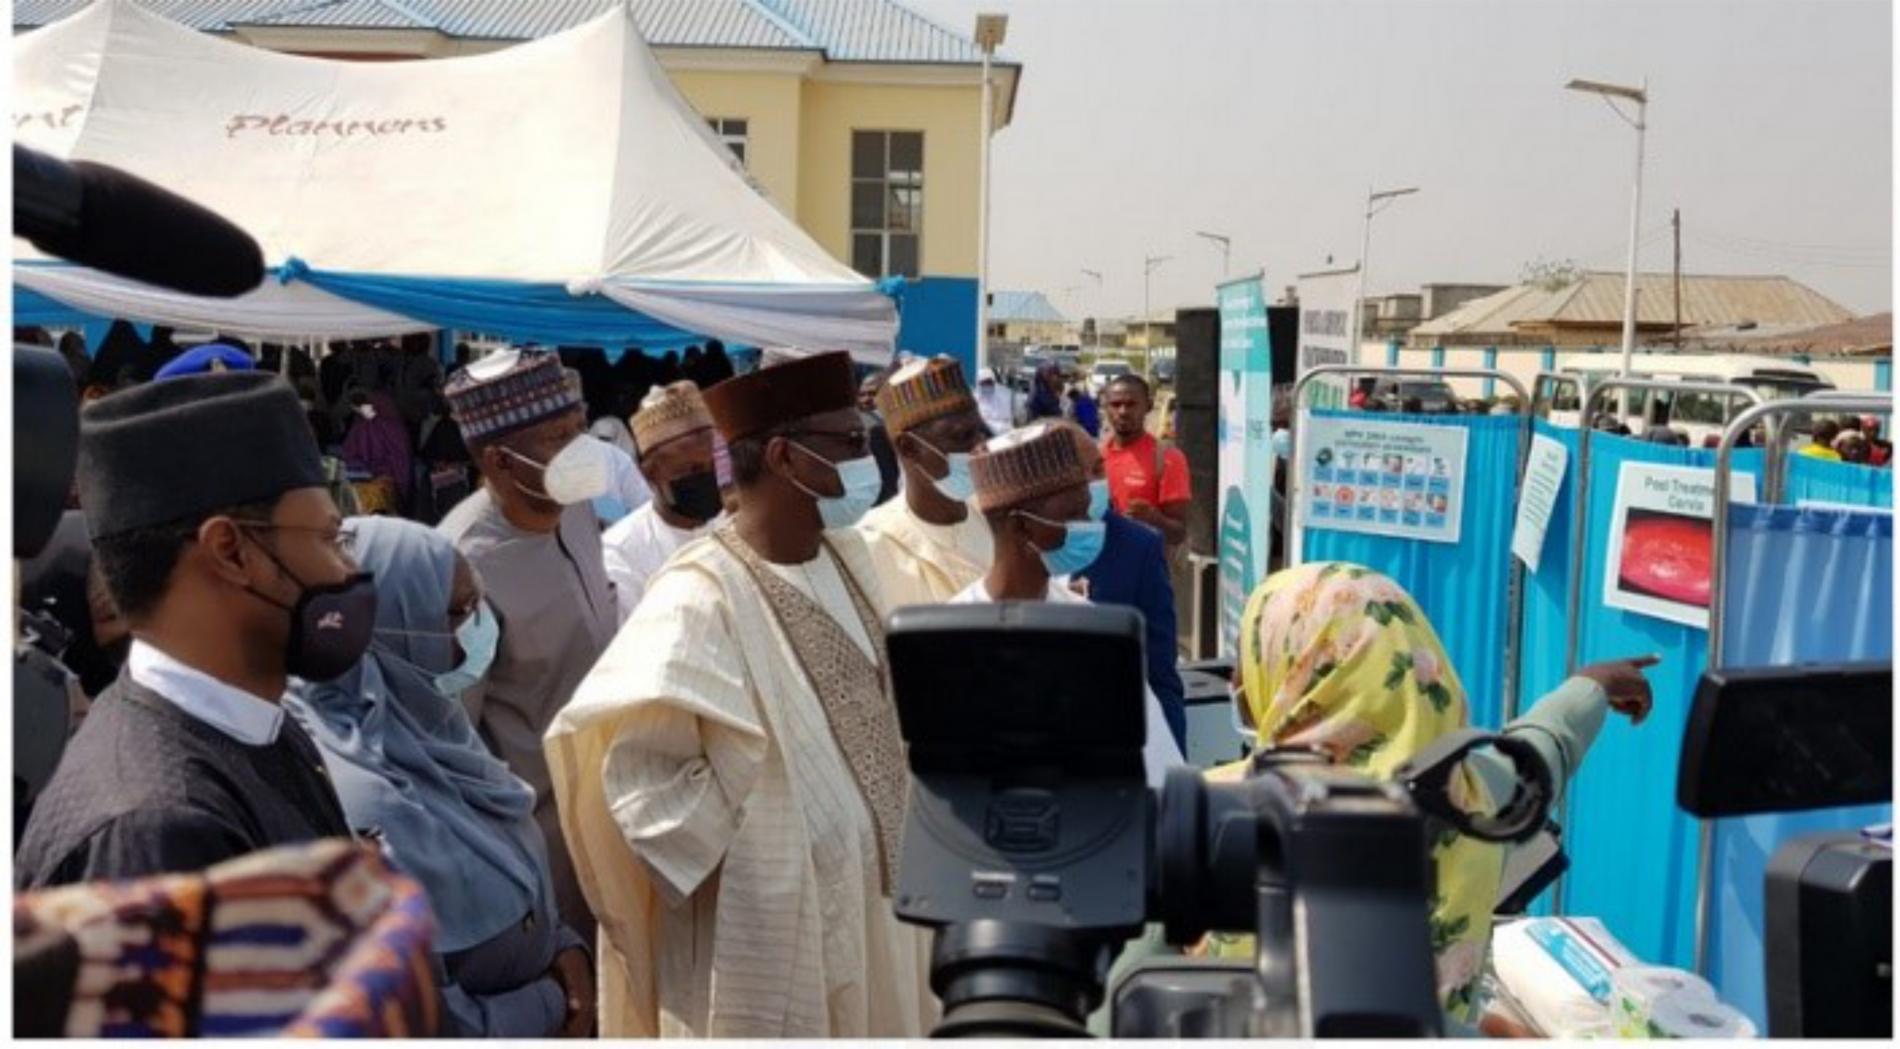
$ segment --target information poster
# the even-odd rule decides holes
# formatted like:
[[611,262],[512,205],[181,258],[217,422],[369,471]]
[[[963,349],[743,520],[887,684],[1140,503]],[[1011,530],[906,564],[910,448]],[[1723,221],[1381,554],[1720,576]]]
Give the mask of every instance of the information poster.
[[1520,497],[1512,541],[1512,553],[1532,572],[1537,572],[1554,505],[1563,483],[1567,466],[1568,452],[1564,444],[1542,434],[1533,436]]
[[1459,540],[1464,484],[1467,432],[1464,428],[1352,418],[1310,417],[1305,424],[1305,434],[1299,446],[1304,476],[1310,478],[1311,494],[1306,503],[1306,526],[1455,544]]
[[[1620,468],[1611,519],[1604,585],[1604,603],[1610,606],[1707,630],[1713,574],[1714,471],[1705,469],[1626,462]],[[1749,473],[1733,473],[1730,496],[1735,503],[1755,502],[1755,478]]]
[[[1302,375],[1317,366],[1358,363],[1352,344],[1351,312],[1357,293],[1358,270],[1354,269],[1300,275],[1297,287],[1300,315],[1298,372]],[[1350,388],[1347,375],[1320,377],[1307,384],[1304,408],[1343,408]]]
[[1219,567],[1220,653],[1233,657],[1240,618],[1247,598],[1264,574],[1269,559],[1274,461],[1269,428],[1272,400],[1270,340],[1261,275],[1223,284],[1217,290],[1221,346],[1218,403]]

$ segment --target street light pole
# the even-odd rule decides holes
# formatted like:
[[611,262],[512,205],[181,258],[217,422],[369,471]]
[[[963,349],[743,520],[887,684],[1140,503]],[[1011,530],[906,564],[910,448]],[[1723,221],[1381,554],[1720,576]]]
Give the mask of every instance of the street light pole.
[[[1094,352],[1099,355],[1101,348],[1101,332],[1102,318],[1098,310],[1095,318],[1094,331]],[[1079,271],[1092,279],[1099,293],[1103,281],[1103,276],[1099,271],[1084,268]],[[1100,304],[1098,299],[1098,308]]]
[[[1646,124],[1647,78],[1641,86],[1635,88],[1573,78],[1565,89],[1599,95],[1621,119],[1632,125],[1636,132],[1636,152],[1630,216],[1630,232],[1627,256],[1625,297],[1621,352],[1622,356],[1621,374],[1626,377],[1632,372],[1636,319],[1636,289],[1638,246]],[[1636,102],[1636,117],[1632,122],[1614,102],[1617,97]],[[1627,419],[1629,411],[1629,390],[1621,391],[1621,414]]]
[[1222,277],[1224,282],[1229,273],[1231,238],[1227,236],[1211,232],[1197,231],[1196,235],[1218,245],[1222,254]]
[[980,152],[978,254],[979,276],[975,357],[976,369],[979,375],[987,370],[989,363],[987,324],[988,320],[989,270],[990,174],[990,140],[993,128],[993,88],[991,78],[991,62],[995,49],[1000,46],[1006,33],[1007,16],[999,14],[978,14],[974,41],[981,51]]
[[1372,219],[1375,215],[1396,198],[1417,193],[1419,188],[1413,187],[1384,191],[1374,191],[1369,186],[1367,199],[1362,238],[1362,248],[1358,266],[1357,289],[1349,326],[1351,335],[1349,345],[1350,363],[1357,364],[1359,360],[1363,311],[1369,260],[1370,234]]
[[1153,270],[1163,263],[1170,260],[1172,256],[1149,256],[1144,259],[1144,307],[1142,321],[1144,336],[1144,353],[1152,348],[1152,324],[1150,295],[1151,277]]

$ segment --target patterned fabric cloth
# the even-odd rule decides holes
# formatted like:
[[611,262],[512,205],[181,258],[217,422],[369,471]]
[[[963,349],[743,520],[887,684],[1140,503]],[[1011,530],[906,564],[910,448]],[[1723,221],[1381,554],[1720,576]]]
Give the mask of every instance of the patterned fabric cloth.
[[[1329,751],[1334,760],[1383,780],[1436,739],[1469,723],[1465,691],[1436,634],[1412,598],[1389,578],[1359,566],[1313,562],[1269,576],[1249,599],[1240,624],[1242,698],[1264,745],[1306,745]],[[1441,1003],[1454,1019],[1470,1020],[1476,982],[1484,960],[1503,867],[1503,849],[1447,830],[1432,846],[1437,888],[1432,902],[1431,929]],[[1474,811],[1490,811],[1490,798],[1468,769],[1451,782],[1453,802]]]
[[689,381],[653,388],[643,400],[632,420],[633,439],[637,449],[649,451],[670,440],[693,433],[713,430],[713,422],[698,387]]
[[577,383],[570,382],[556,355],[547,351],[513,350],[493,354],[454,373],[443,390],[463,439],[469,441],[500,436],[581,407],[583,403]]
[[914,427],[941,417],[975,410],[975,402],[960,365],[954,358],[941,355],[933,358],[912,360],[901,366],[878,392],[876,398],[877,408],[891,435],[895,437]]
[[437,1031],[437,998],[430,962],[433,921],[419,885],[391,871],[372,848],[342,839],[257,852],[201,872],[112,883],[89,883],[15,896],[15,948],[65,937],[77,946],[78,960],[60,1032],[67,1037],[428,1037]]
[[1015,506],[1071,488],[1086,488],[1090,479],[1076,446],[1072,427],[1066,423],[1037,423],[990,440],[972,457],[971,468],[977,507],[985,513],[1001,508]]
[[870,814],[879,844],[882,895],[889,896],[893,890],[908,794],[909,776],[895,708],[886,691],[881,666],[885,646],[881,619],[849,573],[842,573],[858,616],[879,659],[869,659],[831,614],[766,567],[766,563],[739,535],[731,522],[714,531],[714,538],[748,569],[823,705],[826,718]]

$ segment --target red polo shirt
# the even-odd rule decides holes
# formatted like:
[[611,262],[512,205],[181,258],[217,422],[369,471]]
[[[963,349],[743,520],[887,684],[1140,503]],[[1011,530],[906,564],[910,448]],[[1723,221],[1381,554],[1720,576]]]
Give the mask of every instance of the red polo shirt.
[[1160,476],[1155,475],[1158,444],[1152,435],[1145,433],[1127,446],[1120,446],[1113,436],[1103,442],[1102,450],[1108,478],[1112,504],[1119,513],[1127,514],[1133,501],[1144,501],[1157,508],[1189,501],[1191,494],[1188,466],[1184,455],[1178,448],[1168,447],[1161,458],[1162,468]]

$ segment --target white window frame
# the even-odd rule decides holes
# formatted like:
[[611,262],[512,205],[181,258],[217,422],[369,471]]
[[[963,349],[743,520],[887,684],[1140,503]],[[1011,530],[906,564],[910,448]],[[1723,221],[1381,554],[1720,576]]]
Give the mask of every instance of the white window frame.
[[[923,230],[925,206],[923,169],[926,144],[923,129],[903,128],[853,128],[849,146],[847,208],[849,265],[862,274],[856,255],[857,239],[861,236],[877,236],[879,240],[879,271],[873,280],[895,275],[891,266],[891,244],[893,236],[911,237],[916,245],[915,271],[904,275],[908,277],[922,276]],[[855,192],[858,183],[873,183],[882,185],[885,202],[893,188],[913,190],[917,198],[915,227],[908,230],[892,230],[887,202],[882,226],[878,228],[861,227],[856,223]],[[899,134],[914,134],[919,138],[918,167],[915,180],[896,184],[890,180],[892,139]],[[859,178],[856,169],[857,136],[862,134],[880,135],[883,139],[883,174],[877,179]]]
[[748,171],[750,158],[749,141],[750,117],[708,117],[707,123],[716,136],[720,139]]

